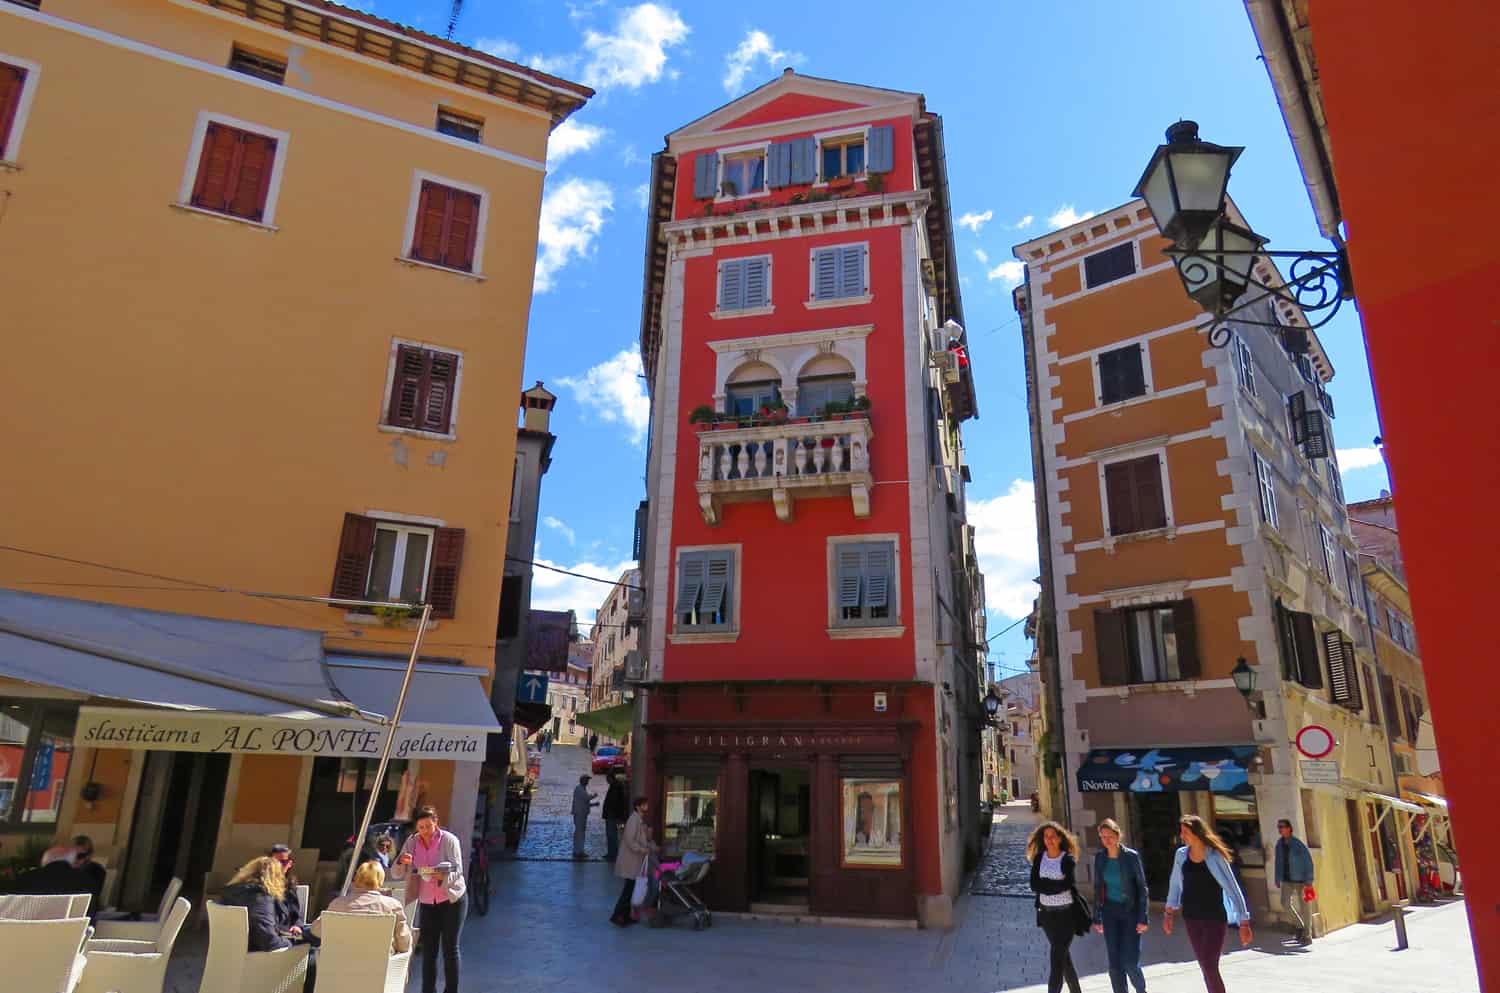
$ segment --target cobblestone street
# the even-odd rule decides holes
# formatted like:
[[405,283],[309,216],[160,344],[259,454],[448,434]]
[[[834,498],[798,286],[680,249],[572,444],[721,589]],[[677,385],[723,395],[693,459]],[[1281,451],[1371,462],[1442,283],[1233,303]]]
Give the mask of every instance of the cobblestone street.
[[[521,860],[572,860],[572,836],[571,797],[579,776],[590,772],[591,754],[585,747],[567,744],[554,744],[551,750],[541,754],[541,772],[533,798],[529,824],[519,847],[512,857]],[[607,785],[603,775],[591,777],[589,788],[601,803],[591,811],[588,823],[585,850],[590,856],[602,857],[605,850],[604,827],[600,812]]]

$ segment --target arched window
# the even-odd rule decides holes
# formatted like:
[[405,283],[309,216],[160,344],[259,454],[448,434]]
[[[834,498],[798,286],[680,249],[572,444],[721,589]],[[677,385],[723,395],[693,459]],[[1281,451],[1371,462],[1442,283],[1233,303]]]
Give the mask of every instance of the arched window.
[[726,413],[737,416],[751,416],[762,408],[780,399],[780,375],[774,367],[762,362],[752,362],[743,365],[730,376],[727,385]]
[[854,369],[847,360],[839,356],[830,354],[816,357],[802,369],[798,379],[797,416],[815,416],[830,402],[847,402],[854,398]]

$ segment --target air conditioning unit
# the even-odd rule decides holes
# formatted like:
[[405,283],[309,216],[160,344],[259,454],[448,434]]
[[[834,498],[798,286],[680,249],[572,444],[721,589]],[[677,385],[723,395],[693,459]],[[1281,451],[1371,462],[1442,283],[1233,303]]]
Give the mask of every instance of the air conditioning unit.
[[958,383],[961,377],[957,354],[945,348],[936,350],[931,353],[931,360],[933,367],[939,370],[945,383]]
[[627,683],[639,683],[646,680],[646,657],[640,650],[633,650],[626,653],[624,664],[625,679]]

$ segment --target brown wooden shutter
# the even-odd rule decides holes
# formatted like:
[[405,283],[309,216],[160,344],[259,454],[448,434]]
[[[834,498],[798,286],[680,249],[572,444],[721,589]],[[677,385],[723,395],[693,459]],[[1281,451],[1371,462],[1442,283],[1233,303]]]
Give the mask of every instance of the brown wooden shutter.
[[351,513],[346,513],[329,596],[350,599],[365,599],[368,574],[375,540],[376,523],[373,519]]
[[388,423],[393,426],[416,428],[427,376],[427,357],[422,349],[416,346],[398,345],[388,413]]
[[446,214],[447,188],[435,183],[424,181],[421,186],[411,252],[413,258],[442,265],[444,242],[444,223]]
[[1296,681],[1298,677],[1296,661],[1296,646],[1291,616],[1278,598],[1273,605],[1273,613],[1276,627],[1277,639],[1281,657],[1281,670],[1282,678],[1289,681]]
[[1130,462],[1122,462],[1105,466],[1105,480],[1109,510],[1108,528],[1111,535],[1121,535],[1140,530],[1135,521],[1133,473]]
[[1354,677],[1351,667],[1351,660],[1344,652],[1345,643],[1339,630],[1323,632],[1324,653],[1327,659],[1329,696],[1332,702],[1348,707],[1353,696],[1350,685]]
[[439,618],[451,618],[455,616],[459,575],[462,558],[465,534],[462,528],[438,528],[435,532],[431,571],[427,601],[433,605],[433,616]]
[[446,434],[450,429],[450,422],[458,359],[456,355],[441,352],[425,351],[426,379],[420,414],[421,429]]
[[1323,685],[1320,668],[1316,633],[1311,615],[1300,612],[1291,612],[1298,659],[1298,681],[1304,686],[1319,690]]
[[3,158],[18,111],[20,99],[28,73],[25,69],[7,64],[0,64],[0,158]]
[[274,138],[247,132],[239,132],[240,152],[238,169],[233,178],[232,188],[228,195],[227,212],[239,217],[259,221],[263,219],[277,144]]
[[477,233],[480,204],[480,197],[476,194],[450,189],[447,193],[447,216],[444,241],[444,264],[452,268],[472,272]]
[[1387,674],[1383,673],[1379,675],[1381,703],[1384,714],[1384,724],[1388,734],[1393,738],[1401,736],[1401,719],[1397,710],[1396,693],[1396,687],[1393,678]]
[[1136,522],[1141,531],[1167,527],[1160,463],[1160,456],[1154,455],[1134,461],[1135,506]]
[[1096,633],[1096,644],[1101,685],[1108,686],[1128,685],[1131,681],[1131,668],[1128,653],[1126,615],[1125,611],[1097,610],[1094,613]]
[[197,176],[191,200],[191,205],[214,211],[223,211],[228,203],[233,173],[237,166],[240,148],[236,130],[216,123],[210,123],[207,128]]
[[1172,605],[1173,621],[1180,678],[1187,679],[1198,678],[1201,674],[1201,664],[1198,649],[1194,606],[1191,600],[1184,600]]
[[1342,647],[1349,666],[1350,709],[1356,712],[1362,710],[1364,705],[1361,681],[1361,667],[1358,663],[1354,644],[1345,640]]

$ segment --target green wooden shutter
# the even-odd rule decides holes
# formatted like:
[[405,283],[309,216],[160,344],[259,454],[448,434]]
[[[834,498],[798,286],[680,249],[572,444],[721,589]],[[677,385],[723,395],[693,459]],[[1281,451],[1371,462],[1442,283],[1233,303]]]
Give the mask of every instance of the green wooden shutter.
[[843,608],[860,608],[864,574],[864,546],[855,544],[837,546],[837,587],[838,607]]
[[717,193],[718,154],[714,152],[703,152],[696,155],[694,167],[694,196],[699,199],[712,199]]
[[813,137],[800,137],[792,140],[788,143],[791,147],[790,172],[789,181],[792,185],[813,183],[816,179],[816,166],[817,144]]
[[746,306],[744,288],[745,284],[744,271],[744,260],[736,259],[723,261],[720,266],[720,310],[733,310],[742,309]]
[[770,189],[781,188],[790,185],[791,181],[793,147],[791,142],[777,142],[770,145],[767,151],[767,184]]
[[769,281],[769,259],[765,257],[742,259],[744,277],[743,306],[747,308],[762,307],[769,303],[768,285]]
[[684,553],[679,560],[679,586],[675,613],[680,616],[692,613],[697,608],[705,577],[705,557],[700,553]]
[[838,279],[839,269],[836,249],[826,248],[814,249],[813,258],[813,299],[824,300],[835,298],[838,294]]
[[706,617],[723,614],[723,623],[728,623],[726,604],[731,572],[732,559],[728,553],[716,553],[707,557],[702,609],[702,614]]
[[867,151],[867,171],[874,173],[892,172],[894,165],[894,128],[890,126],[879,126],[869,128]]
[[890,590],[893,578],[894,556],[892,547],[888,544],[871,544],[865,546],[865,562],[863,571],[865,584],[865,605],[872,608],[884,608],[890,605]]

